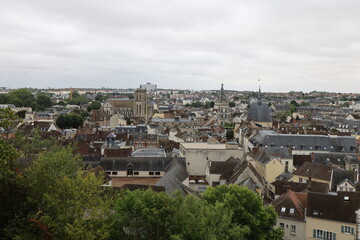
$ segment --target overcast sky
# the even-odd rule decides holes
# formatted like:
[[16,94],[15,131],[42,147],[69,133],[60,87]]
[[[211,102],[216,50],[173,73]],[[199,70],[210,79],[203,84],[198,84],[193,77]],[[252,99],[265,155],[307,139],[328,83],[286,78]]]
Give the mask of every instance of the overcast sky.
[[133,88],[147,82],[155,83],[161,88],[204,89],[218,89],[223,81],[225,89],[244,90],[257,90],[259,78],[263,91],[318,90],[349,92],[360,92],[360,1],[334,0],[266,0],[262,1],[218,0],[127,0],[78,0],[45,0],[41,1],[33,0],[0,0],[0,87],[98,87]]

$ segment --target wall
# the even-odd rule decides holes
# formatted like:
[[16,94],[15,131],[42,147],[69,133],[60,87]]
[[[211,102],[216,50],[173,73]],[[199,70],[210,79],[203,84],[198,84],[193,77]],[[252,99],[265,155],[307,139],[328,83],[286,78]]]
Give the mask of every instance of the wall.
[[356,236],[348,233],[342,233],[341,230],[341,226],[347,226],[352,227],[356,229],[356,224],[347,223],[343,222],[339,222],[330,220],[323,219],[310,217],[308,215],[306,222],[306,239],[319,239],[317,238],[313,238],[313,230],[316,229],[332,232],[336,234],[336,239],[341,240],[354,240]]

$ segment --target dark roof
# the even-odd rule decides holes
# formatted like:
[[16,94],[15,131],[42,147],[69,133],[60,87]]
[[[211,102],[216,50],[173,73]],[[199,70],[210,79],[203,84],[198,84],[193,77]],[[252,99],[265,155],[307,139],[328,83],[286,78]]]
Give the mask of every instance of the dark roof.
[[306,162],[312,163],[312,159],[311,155],[293,155],[293,165],[297,168],[304,164]]
[[251,103],[248,115],[247,114],[247,118],[248,120],[252,120],[255,122],[272,122],[272,120],[270,110],[266,102],[258,101],[256,102]]
[[130,156],[132,152],[132,148],[122,148],[118,149],[114,148],[105,148],[104,151],[104,156],[107,157],[112,157],[110,158],[117,157],[130,157]]
[[356,159],[357,159],[357,155],[356,154],[348,153],[314,153],[314,157],[313,161],[314,163],[323,164],[327,164],[331,163],[335,165],[338,165],[345,166],[345,162],[344,160],[346,156],[352,157]]
[[269,147],[291,147],[296,150],[321,151],[341,152],[348,153],[355,152],[357,145],[356,139],[353,137],[331,137],[323,135],[311,135],[289,134],[270,134],[263,138],[262,146]]
[[227,184],[230,184],[235,182],[241,174],[243,174],[246,169],[248,169],[253,172],[254,175],[254,177],[255,175],[259,182],[264,183],[263,177],[260,175],[250,162],[246,161],[243,161],[239,167],[233,170],[233,174],[227,179]]
[[337,221],[351,223],[356,223],[356,212],[360,207],[360,192],[339,192],[335,194],[308,193],[308,207],[306,216],[309,217],[319,218]]
[[129,165],[131,164],[133,167],[133,171],[164,171],[173,159],[172,157],[161,158],[147,157],[140,157],[132,158],[134,157],[130,157],[126,158],[101,158],[100,165],[101,166],[107,171],[127,171]]
[[329,186],[328,184],[314,181],[312,181],[309,183],[301,183],[289,181],[279,180],[274,181],[276,182],[271,183],[275,188],[275,194],[277,195],[281,195],[285,193],[286,191],[290,189],[295,192],[314,192],[325,193],[329,192]]
[[332,166],[325,165],[319,164],[317,164],[309,163],[306,162],[298,168],[294,173],[293,171],[293,175],[296,175],[314,178],[323,180],[327,181],[331,182],[331,178]]
[[346,179],[351,180],[349,181],[354,182],[354,179],[355,175],[354,171],[349,170],[345,170],[339,169],[341,170],[335,170],[334,168],[333,172],[333,176],[332,181],[331,191],[336,192],[336,188],[338,184]]
[[185,168],[186,164],[185,159],[183,158],[174,158],[165,171],[165,175],[156,183],[156,186],[164,186],[167,193],[173,193],[176,191],[180,191],[183,195],[187,194],[190,190],[183,184],[184,180],[188,178],[189,176]]
[[241,160],[237,158],[230,157],[228,160],[224,161],[211,161],[210,174],[223,174],[226,172],[232,172],[234,169],[236,165],[241,164]]
[[[284,217],[298,220],[305,221],[305,215],[307,204],[307,194],[305,193],[296,193],[291,190],[289,190],[276,199],[274,201],[272,204],[274,207],[279,217]],[[293,209],[293,212],[290,212],[290,209]]]

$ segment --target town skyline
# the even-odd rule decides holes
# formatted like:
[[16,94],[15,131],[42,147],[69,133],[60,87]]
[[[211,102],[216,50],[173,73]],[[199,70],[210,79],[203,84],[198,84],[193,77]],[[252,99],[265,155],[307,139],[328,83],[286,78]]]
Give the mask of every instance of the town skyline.
[[257,79],[261,79],[263,91],[276,92],[301,91],[360,92],[360,88],[356,84],[360,75],[359,42],[360,36],[357,30],[360,26],[360,3],[356,1],[339,2],[335,1],[304,1],[297,3],[286,1],[278,1],[274,3],[259,1],[250,3],[243,1],[229,1],[225,3],[216,1],[202,1],[195,3],[183,1],[146,1],[128,2],[108,1],[106,5],[95,2],[84,1],[70,2],[64,1],[55,3],[46,1],[30,2],[20,0],[5,4],[0,11],[2,45],[0,49],[0,85],[13,88],[24,87],[46,88],[51,87],[105,87],[120,88],[124,86],[134,88],[144,82],[153,82],[164,88],[195,89],[217,89],[222,81],[227,89],[248,90],[257,90]]

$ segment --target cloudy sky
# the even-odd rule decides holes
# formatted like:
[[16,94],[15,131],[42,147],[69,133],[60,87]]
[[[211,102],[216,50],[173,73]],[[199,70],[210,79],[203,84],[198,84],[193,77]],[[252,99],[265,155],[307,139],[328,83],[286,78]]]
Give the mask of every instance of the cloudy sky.
[[256,90],[260,78],[263,91],[318,90],[349,92],[360,92],[360,0],[334,0],[265,0],[261,1],[221,0],[108,0],[101,1],[85,0],[30,0],[0,0],[0,87],[100,87],[133,88],[142,83],[150,82],[155,83],[161,88],[204,89],[217,89],[223,81],[225,89],[244,90]]

